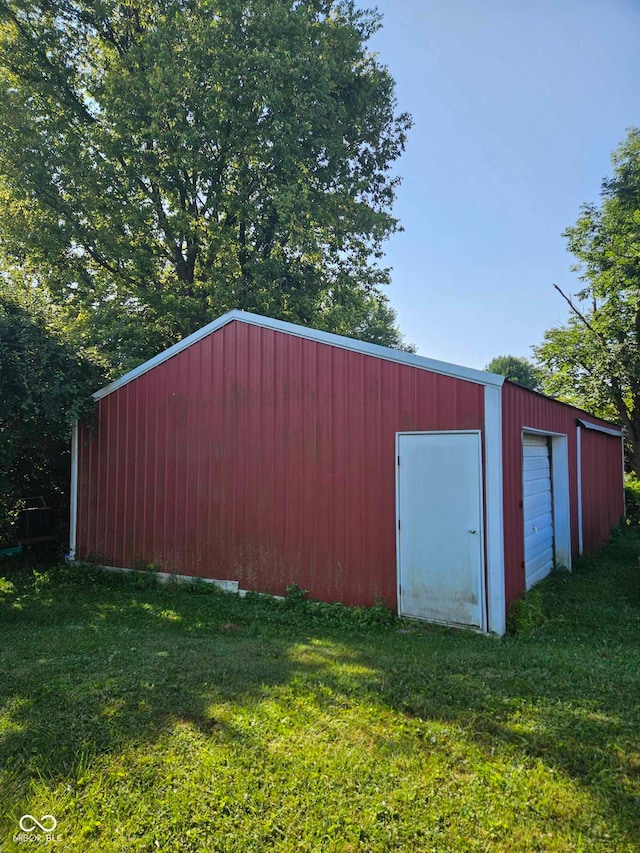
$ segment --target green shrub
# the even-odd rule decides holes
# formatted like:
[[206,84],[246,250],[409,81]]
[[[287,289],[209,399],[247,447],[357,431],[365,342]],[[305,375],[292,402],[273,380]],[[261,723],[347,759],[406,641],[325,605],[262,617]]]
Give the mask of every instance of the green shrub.
[[297,609],[303,606],[307,603],[307,598],[308,590],[300,588],[297,584],[293,583],[286,586],[286,594],[285,601],[287,606],[293,609]]
[[507,630],[509,634],[516,635],[520,635],[528,633],[541,625],[546,619],[544,614],[542,593],[536,589],[531,589],[524,596],[511,604],[507,621]]
[[635,473],[632,472],[625,475],[625,485],[624,483],[626,512],[628,520],[634,523],[640,523],[640,481]]

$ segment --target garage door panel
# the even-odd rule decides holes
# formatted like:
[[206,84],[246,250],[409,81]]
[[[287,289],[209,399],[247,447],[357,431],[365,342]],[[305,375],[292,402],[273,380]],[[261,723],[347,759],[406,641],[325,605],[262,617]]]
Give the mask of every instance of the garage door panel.
[[553,502],[550,453],[548,441],[545,436],[524,434],[523,439],[523,516],[526,584],[527,589],[548,574],[553,567],[554,557]]
[[549,483],[549,475],[546,476],[548,477],[544,480],[537,479],[524,484],[526,497],[531,497],[541,495],[546,496],[550,494]]
[[551,512],[547,510],[535,516],[529,516],[525,518],[525,539],[533,542],[533,540],[544,540],[551,544],[553,541],[553,520]]
[[548,502],[548,496],[546,492],[541,492],[533,495],[529,495],[527,503],[524,512],[525,520],[530,517],[536,516],[549,509]]
[[546,509],[535,515],[531,515],[525,518],[525,529],[529,527],[529,536],[552,538],[553,533],[552,529],[553,521],[552,514]]
[[527,565],[532,565],[543,556],[547,560],[553,557],[553,548],[549,544],[548,540],[533,538],[529,543],[527,555],[528,560]]
[[541,544],[535,543],[529,554],[529,562],[530,568],[538,564],[541,560],[548,561],[554,551],[546,544]]
[[528,574],[528,588],[530,588],[543,579],[549,574],[548,564],[546,560],[541,560],[532,565]]
[[540,448],[533,446],[535,447],[528,447],[528,454],[526,459],[524,459],[524,471],[548,470],[549,466],[548,456],[545,455],[544,448]]
[[549,498],[549,491],[544,492],[540,491],[532,495],[529,495],[524,510],[525,519],[541,515],[547,513],[551,514],[551,508]]
[[545,493],[549,491],[549,482],[550,472],[547,471],[545,476],[523,481],[523,486],[528,496]]
[[550,472],[549,466],[545,466],[544,468],[540,467],[527,470],[528,469],[523,469],[523,483],[528,484],[528,483],[533,484],[548,479]]
[[528,452],[527,461],[532,464],[538,461],[547,459],[546,448],[542,442],[533,444],[527,442]]
[[542,441],[529,442],[528,440],[524,445],[528,449],[527,457],[529,460],[540,459],[547,459],[546,439],[543,435]]

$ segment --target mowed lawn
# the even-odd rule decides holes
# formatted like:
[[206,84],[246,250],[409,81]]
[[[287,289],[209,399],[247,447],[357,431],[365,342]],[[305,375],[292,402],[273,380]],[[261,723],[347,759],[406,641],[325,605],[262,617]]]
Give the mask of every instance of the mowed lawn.
[[[465,632],[386,621],[380,608],[367,612],[250,597],[244,599],[192,588],[155,587],[140,576],[124,577],[62,566],[34,571],[2,564],[0,587],[0,849],[78,851],[239,851],[632,851],[640,848],[640,536],[626,533],[597,558],[582,562],[573,575],[551,576],[521,615],[521,633],[499,640]],[[14,842],[24,815],[56,817],[55,842]],[[538,598],[543,610],[540,624],[526,628]]]

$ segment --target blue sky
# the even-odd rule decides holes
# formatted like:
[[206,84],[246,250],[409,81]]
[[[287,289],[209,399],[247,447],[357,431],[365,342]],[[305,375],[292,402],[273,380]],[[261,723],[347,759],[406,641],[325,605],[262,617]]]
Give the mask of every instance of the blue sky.
[[598,200],[601,182],[611,171],[610,156],[631,126],[640,126],[640,2],[636,0],[411,0],[373,0],[383,17],[383,28],[369,43],[395,78],[399,110],[411,112],[415,123],[396,171],[403,177],[395,210],[405,230],[388,241],[386,263],[393,267],[393,283],[387,290],[406,338],[417,345],[420,354],[481,368],[496,354],[530,355],[530,346],[540,342],[545,330],[567,320],[566,306],[551,285],[555,282],[574,293],[580,286],[561,232],[577,220],[582,202]]

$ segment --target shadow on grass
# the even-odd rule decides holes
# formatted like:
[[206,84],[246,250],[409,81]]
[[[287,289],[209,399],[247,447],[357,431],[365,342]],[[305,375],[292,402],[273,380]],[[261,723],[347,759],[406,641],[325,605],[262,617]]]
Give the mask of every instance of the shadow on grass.
[[[31,779],[44,778],[52,783],[76,779],[81,769],[105,754],[153,743],[178,723],[194,727],[203,737],[213,737],[223,727],[227,737],[259,742],[259,735],[218,720],[213,709],[228,702],[248,712],[291,684],[313,698],[314,707],[328,709],[366,703],[413,719],[436,720],[458,726],[490,759],[495,750],[516,758],[537,759],[575,780],[600,801],[612,820],[632,837],[640,835],[640,761],[634,764],[632,743],[640,727],[639,692],[640,602],[636,596],[638,540],[624,540],[591,562],[583,562],[575,578],[555,577],[543,587],[548,621],[529,636],[498,641],[469,634],[420,627],[399,634],[397,627],[363,629],[311,619],[305,612],[259,598],[244,600],[208,592],[155,588],[142,579],[56,569],[41,573],[24,571],[6,574],[0,595],[0,767],[6,768],[0,793],[4,818],[21,814]],[[416,749],[414,742],[396,748]]]

